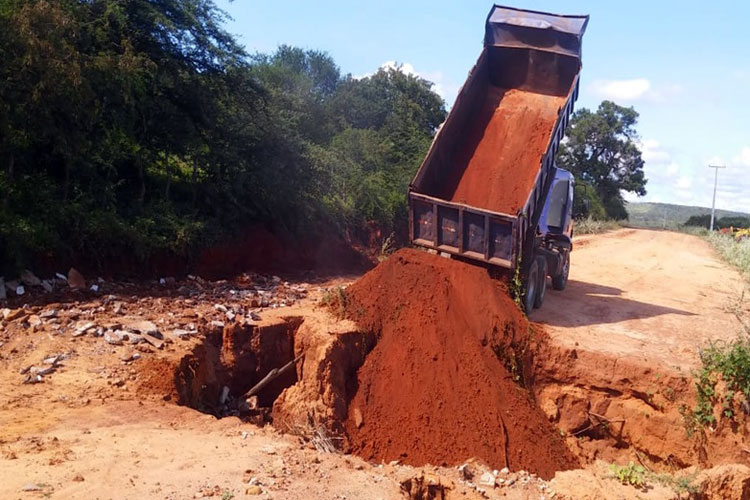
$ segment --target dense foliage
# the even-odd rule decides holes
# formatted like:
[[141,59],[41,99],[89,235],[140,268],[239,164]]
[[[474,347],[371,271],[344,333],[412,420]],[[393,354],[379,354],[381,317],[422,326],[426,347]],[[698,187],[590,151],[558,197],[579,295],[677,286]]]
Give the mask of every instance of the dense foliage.
[[0,257],[6,270],[26,264],[40,254],[85,256],[100,261],[125,253],[145,258],[154,251],[186,253],[257,222],[292,232],[311,231],[331,222],[343,233],[373,221],[388,231],[405,216],[405,188],[445,113],[443,102],[426,81],[390,68],[361,79],[344,76],[327,54],[282,46],[275,54],[249,56],[222,27],[225,15],[209,0],[0,0],[0,221]]
[[596,191],[582,190],[583,197],[577,202],[576,209],[580,216],[599,216],[598,210],[592,211],[590,206],[603,207],[607,217],[618,220],[628,218],[622,191],[633,192],[642,196],[646,194],[645,186],[647,181],[643,169],[644,163],[637,145],[638,135],[635,129],[638,114],[632,107],[626,108],[609,101],[603,101],[594,113],[584,107],[574,113],[567,131],[567,139],[561,145],[557,160],[560,166],[571,171],[580,181]]

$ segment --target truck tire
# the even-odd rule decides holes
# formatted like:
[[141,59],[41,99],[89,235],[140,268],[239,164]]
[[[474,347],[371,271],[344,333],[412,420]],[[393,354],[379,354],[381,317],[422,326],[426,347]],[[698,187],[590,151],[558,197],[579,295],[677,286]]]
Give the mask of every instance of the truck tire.
[[538,282],[534,304],[534,308],[540,308],[543,304],[546,292],[548,268],[546,257],[538,256],[536,260],[537,261],[538,275]]
[[523,299],[524,310],[528,316],[533,309],[536,299],[536,293],[538,285],[538,265],[535,258],[532,262],[523,286],[525,287]]
[[559,274],[552,278],[552,283],[553,289],[558,290],[564,290],[567,285],[570,267],[570,256],[569,252],[566,252],[563,258],[562,268]]

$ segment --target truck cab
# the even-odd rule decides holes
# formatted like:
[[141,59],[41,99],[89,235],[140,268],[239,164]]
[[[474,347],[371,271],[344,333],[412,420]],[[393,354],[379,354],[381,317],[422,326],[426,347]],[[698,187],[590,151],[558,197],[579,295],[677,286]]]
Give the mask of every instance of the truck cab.
[[540,307],[543,302],[546,291],[547,277],[551,277],[553,289],[562,291],[567,285],[570,266],[570,253],[572,249],[573,221],[573,210],[575,178],[569,171],[560,168],[555,165],[554,175],[539,222],[537,230],[538,247],[535,253],[537,276],[526,283],[525,307],[528,312],[535,307]]

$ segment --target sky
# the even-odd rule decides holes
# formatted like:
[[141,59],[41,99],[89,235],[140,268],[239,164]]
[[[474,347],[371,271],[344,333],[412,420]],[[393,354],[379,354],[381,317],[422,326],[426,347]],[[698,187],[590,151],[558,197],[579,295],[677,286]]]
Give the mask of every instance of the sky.
[[[634,108],[641,114],[637,125],[648,180],[646,197],[625,196],[630,200],[711,206],[715,171],[707,166],[717,164],[728,167],[719,171],[716,208],[750,212],[750,32],[745,25],[750,17],[750,2],[718,1],[592,1],[508,0],[510,6],[567,14],[589,14],[591,18],[583,41],[583,67],[581,75],[581,92],[576,107],[595,109],[604,98]],[[396,64],[433,82],[434,88],[450,106],[482,48],[484,23],[492,2],[472,0],[432,1],[412,0],[364,2],[336,0],[303,1],[215,0],[233,19],[226,24],[229,31],[238,36],[249,52],[273,52],[281,43],[328,52],[346,75],[362,76],[375,72],[380,66]]]

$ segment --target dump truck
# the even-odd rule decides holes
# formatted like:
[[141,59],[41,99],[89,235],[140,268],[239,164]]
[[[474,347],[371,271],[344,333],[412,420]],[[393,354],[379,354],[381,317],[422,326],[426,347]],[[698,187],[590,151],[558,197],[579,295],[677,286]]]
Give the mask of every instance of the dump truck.
[[415,245],[497,270],[511,279],[521,278],[521,296],[526,313],[543,304],[549,276],[554,289],[563,290],[567,285],[572,247],[572,218],[574,179],[570,173],[556,166],[555,158],[578,96],[582,41],[589,17],[554,14],[494,5],[486,20],[483,48],[446,119],[437,132],[425,157],[408,188],[410,241]]

